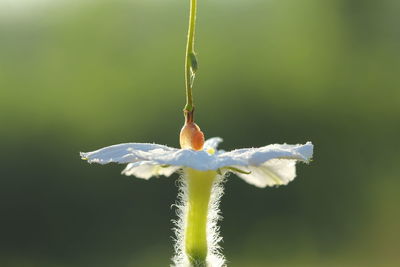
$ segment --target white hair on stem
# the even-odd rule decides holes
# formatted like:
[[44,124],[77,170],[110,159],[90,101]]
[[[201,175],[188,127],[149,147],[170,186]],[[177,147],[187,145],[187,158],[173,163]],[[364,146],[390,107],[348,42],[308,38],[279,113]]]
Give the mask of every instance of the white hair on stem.
[[223,184],[225,180],[224,175],[217,175],[213,182],[210,199],[208,206],[207,219],[207,225],[206,229],[207,235],[207,257],[206,259],[207,265],[205,266],[190,263],[189,259],[185,252],[185,230],[187,225],[188,203],[188,182],[184,172],[183,172],[177,181],[178,187],[178,194],[177,203],[175,203],[177,219],[172,220],[174,227],[173,232],[174,230],[175,237],[173,237],[174,243],[175,254],[172,259],[173,263],[170,267],[222,267],[226,266],[224,257],[221,251],[222,249],[219,244],[223,240],[219,233],[220,231],[218,224],[218,221],[222,219],[221,212],[219,208],[220,201],[224,191]]

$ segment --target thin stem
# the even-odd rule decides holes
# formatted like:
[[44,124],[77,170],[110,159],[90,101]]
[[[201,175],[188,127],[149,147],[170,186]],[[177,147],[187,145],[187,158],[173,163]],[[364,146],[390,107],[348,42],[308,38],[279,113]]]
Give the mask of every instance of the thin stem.
[[192,89],[195,72],[197,68],[197,62],[194,50],[195,25],[196,18],[197,0],[190,0],[190,10],[189,23],[187,43],[186,49],[185,66],[185,74],[186,96],[186,104],[183,111],[192,111],[194,107],[193,100]]

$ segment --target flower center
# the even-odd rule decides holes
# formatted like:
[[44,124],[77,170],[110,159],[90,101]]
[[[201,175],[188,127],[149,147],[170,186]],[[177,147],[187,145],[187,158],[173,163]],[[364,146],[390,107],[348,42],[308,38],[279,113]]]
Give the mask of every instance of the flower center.
[[215,149],[213,148],[209,148],[208,150],[207,148],[207,153],[211,155],[214,155],[215,153]]

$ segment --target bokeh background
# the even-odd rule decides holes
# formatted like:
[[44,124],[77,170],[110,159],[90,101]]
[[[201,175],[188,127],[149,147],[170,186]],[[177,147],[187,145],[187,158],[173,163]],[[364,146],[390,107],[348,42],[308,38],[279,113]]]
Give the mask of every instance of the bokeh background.
[[[222,205],[224,219],[221,223],[224,253],[230,267],[297,266],[400,266],[400,181],[399,177],[400,119],[400,2],[396,0],[269,0],[203,0],[199,2],[197,41],[199,69],[195,86],[196,118],[207,137],[222,136],[224,150],[276,143],[303,143],[310,140],[315,144],[315,159],[309,166],[302,164],[298,166],[298,178],[286,187],[258,189],[231,175],[228,179]],[[145,180],[120,175],[123,165],[89,165],[80,159],[78,153],[121,142],[153,142],[178,147],[178,131],[183,123],[182,109],[184,105],[183,65],[187,26],[188,1],[172,0],[65,1],[61,0],[0,0],[0,267],[44,267],[95,266],[101,267],[168,266],[173,255],[171,221],[176,216],[172,207],[177,194],[176,177]]]

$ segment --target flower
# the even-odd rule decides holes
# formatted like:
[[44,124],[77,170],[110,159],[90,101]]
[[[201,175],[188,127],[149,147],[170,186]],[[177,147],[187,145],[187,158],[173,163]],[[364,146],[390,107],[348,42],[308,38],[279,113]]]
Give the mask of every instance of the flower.
[[128,164],[121,174],[130,175],[145,179],[161,175],[168,176],[182,169],[182,175],[180,180],[177,207],[178,220],[174,220],[175,228],[175,255],[172,259],[176,267],[189,266],[206,266],[219,267],[226,266],[225,259],[220,250],[219,242],[223,239],[219,235],[217,223],[220,218],[219,202],[223,192],[223,177],[228,172],[233,172],[247,182],[258,187],[263,187],[277,185],[285,185],[294,179],[296,175],[296,161],[310,162],[313,152],[313,146],[311,142],[301,145],[275,144],[257,148],[250,148],[238,149],[228,152],[217,150],[218,144],[222,142],[222,138],[218,137],[211,138],[204,142],[204,135],[190,116],[186,116],[187,120],[180,134],[181,149],[156,144],[138,143],[126,143],[105,147],[95,151],[85,153],[81,153],[81,157],[91,163],[107,164],[112,162]]
[[211,138],[204,142],[204,135],[200,128],[193,120],[193,111],[184,110],[185,123],[180,133],[180,141],[181,149],[174,148],[162,145],[145,143],[127,143],[110,146],[95,151],[80,154],[83,159],[91,163],[107,164],[112,162],[128,164],[121,174],[136,176],[145,179],[161,175],[168,176],[182,169],[182,175],[180,180],[177,207],[178,220],[174,220],[175,228],[175,255],[172,259],[176,267],[199,266],[221,267],[226,265],[219,244],[222,239],[219,234],[219,228],[216,223],[221,219],[219,207],[220,199],[223,193],[223,181],[226,173],[233,172],[245,181],[258,187],[263,187],[277,185],[285,185],[294,179],[296,175],[295,167],[296,161],[310,162],[313,152],[313,146],[311,142],[301,145],[274,144],[258,148],[237,149],[229,152],[217,149],[218,144],[222,142],[222,138],[218,137]]
[[258,187],[263,187],[277,185],[285,185],[294,179],[296,175],[295,165],[297,161],[309,162],[313,153],[313,146],[311,142],[301,145],[274,144],[258,148],[237,149],[229,152],[217,149],[218,144],[222,142],[222,138],[218,137],[211,138],[204,142],[204,135],[192,119],[192,114],[189,114],[180,134],[181,149],[174,148],[162,145],[145,143],[129,143],[119,144],[102,148],[93,152],[81,153],[81,158],[91,163],[107,164],[112,162],[124,164],[128,164],[121,174],[132,175],[145,179],[161,175],[168,176],[182,169],[182,175],[180,180],[177,207],[178,220],[174,220],[175,228],[175,255],[172,259],[176,267],[189,266],[206,266],[219,267],[226,266],[225,259],[220,250],[219,242],[223,239],[219,235],[219,228],[216,223],[221,219],[220,215],[219,204],[223,191],[222,183],[224,175],[228,172],[232,172],[247,182]]
[[312,157],[313,151],[313,146],[311,142],[301,145],[275,144],[257,148],[252,148],[238,149],[228,152],[221,150],[216,150],[219,143],[223,142],[221,137],[215,137],[209,139],[205,142],[202,150],[184,149],[179,149],[157,144],[141,143],[124,143],[105,147],[95,151],[80,154],[83,159],[91,163],[107,164],[112,162],[124,164],[128,164],[121,174],[131,175],[148,180],[150,177],[163,175],[167,177],[179,170],[186,167],[200,171],[208,171],[213,170],[220,173],[233,172],[250,184],[260,187],[279,185],[285,185],[294,179],[296,175],[295,165],[297,160],[308,163]]
[[220,218],[219,202],[223,192],[223,178],[226,173],[233,172],[245,181],[258,187],[263,187],[277,185],[285,185],[294,179],[296,175],[295,167],[296,161],[310,162],[313,152],[313,146],[311,142],[301,145],[274,144],[258,148],[237,149],[229,152],[217,149],[218,144],[222,142],[222,138],[218,137],[211,138],[204,142],[204,134],[193,120],[193,111],[185,113],[185,124],[180,133],[180,141],[181,149],[174,148],[162,145],[145,143],[127,143],[110,146],[91,152],[81,153],[81,157],[91,163],[107,164],[112,162],[128,164],[121,174],[132,175],[145,179],[161,175],[168,176],[182,169],[182,175],[180,180],[177,207],[178,220],[175,221],[175,255],[172,259],[176,267],[191,266],[204,266],[219,267],[226,266],[219,244],[222,239],[219,234],[217,223]]

